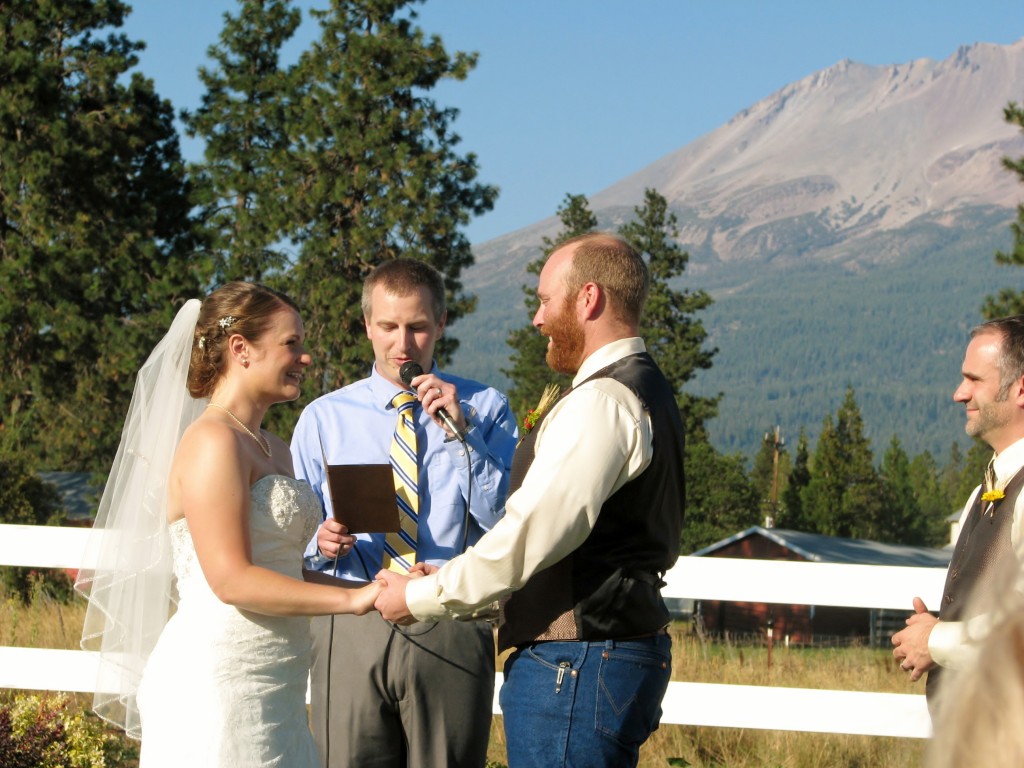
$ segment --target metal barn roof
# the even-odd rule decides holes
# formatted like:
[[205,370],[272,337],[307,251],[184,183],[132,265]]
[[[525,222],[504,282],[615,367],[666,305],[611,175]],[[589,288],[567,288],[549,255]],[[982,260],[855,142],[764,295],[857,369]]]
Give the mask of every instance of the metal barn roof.
[[707,556],[751,536],[761,536],[813,562],[876,565],[935,567],[947,567],[952,554],[950,549],[889,544],[867,540],[838,537],[790,530],[754,526],[695,552],[692,556]]

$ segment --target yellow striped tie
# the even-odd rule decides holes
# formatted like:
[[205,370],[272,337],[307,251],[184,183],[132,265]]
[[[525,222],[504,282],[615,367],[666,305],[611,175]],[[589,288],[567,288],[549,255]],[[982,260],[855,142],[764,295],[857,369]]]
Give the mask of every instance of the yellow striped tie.
[[416,561],[417,526],[418,520],[418,474],[417,443],[413,410],[417,400],[412,392],[404,391],[397,394],[392,400],[392,405],[399,411],[391,448],[390,461],[393,471],[397,502],[400,514],[400,531],[386,533],[383,564],[386,569],[406,573]]

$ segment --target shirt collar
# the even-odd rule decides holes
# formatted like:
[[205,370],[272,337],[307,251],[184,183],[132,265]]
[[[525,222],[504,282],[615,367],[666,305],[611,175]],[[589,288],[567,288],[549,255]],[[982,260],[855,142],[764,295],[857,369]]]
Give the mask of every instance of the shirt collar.
[[[385,410],[392,408],[391,401],[398,392],[408,391],[407,387],[398,387],[389,379],[385,379],[378,369],[375,361],[370,370],[370,390],[376,403]],[[427,373],[440,375],[436,360],[431,360],[430,369]]]
[[643,339],[639,337],[627,337],[610,342],[596,350],[584,360],[573,380],[573,386],[576,386],[603,368],[612,363],[627,356],[644,352],[646,348]]
[[1003,480],[1007,479],[1016,473],[1024,464],[1024,437],[1009,446],[995,457],[993,463],[993,467],[997,480]]
[[[374,401],[382,408],[386,410],[393,407],[391,402],[396,394],[401,391],[408,391],[406,388],[397,386],[391,381],[379,373],[375,363],[373,363],[369,378],[370,390]],[[435,361],[433,361],[429,373],[439,374],[439,370]]]

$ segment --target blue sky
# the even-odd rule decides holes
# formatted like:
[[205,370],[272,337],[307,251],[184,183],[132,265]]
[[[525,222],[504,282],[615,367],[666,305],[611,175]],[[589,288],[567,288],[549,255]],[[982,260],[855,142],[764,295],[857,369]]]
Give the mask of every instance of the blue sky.
[[[462,111],[454,127],[463,138],[461,148],[477,154],[482,180],[501,189],[494,211],[473,221],[466,231],[473,243],[480,243],[553,215],[566,193],[591,195],[720,126],[738,112],[792,82],[846,58],[872,65],[901,64],[918,58],[945,59],[960,46],[981,42],[1008,44],[1024,37],[1024,3],[1020,0],[773,0],[431,0],[415,5],[423,30],[440,35],[449,50],[478,51],[479,64],[466,81],[444,85],[433,93],[439,103]],[[178,109],[197,107],[202,91],[196,72],[221,31],[223,12],[235,12],[237,0],[136,0],[124,32],[148,45],[140,57],[140,69]],[[317,26],[306,17],[287,55],[294,56],[316,36]],[[186,157],[199,159],[203,147],[182,139]],[[327,0],[298,0],[299,8],[323,7]]]

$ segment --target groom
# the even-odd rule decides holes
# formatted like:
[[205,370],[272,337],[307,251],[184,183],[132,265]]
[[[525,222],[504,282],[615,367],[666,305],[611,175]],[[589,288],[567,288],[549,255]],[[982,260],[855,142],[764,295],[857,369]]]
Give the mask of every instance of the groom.
[[649,286],[646,265],[633,247],[614,235],[591,234],[566,242],[553,252],[541,272],[534,325],[549,338],[547,361],[555,371],[575,374],[572,389],[540,417],[515,453],[505,517],[471,549],[430,574],[412,579],[382,570],[376,577],[388,583],[375,605],[387,619],[404,622],[466,617],[476,608],[507,595],[498,646],[515,649],[506,662],[500,696],[510,766],[546,768],[574,765],[619,767],[637,765],[639,748],[658,724],[671,671],[669,615],[659,591],[662,575],[677,560],[683,512],[683,425],[673,389],[646,351],[637,329]]

